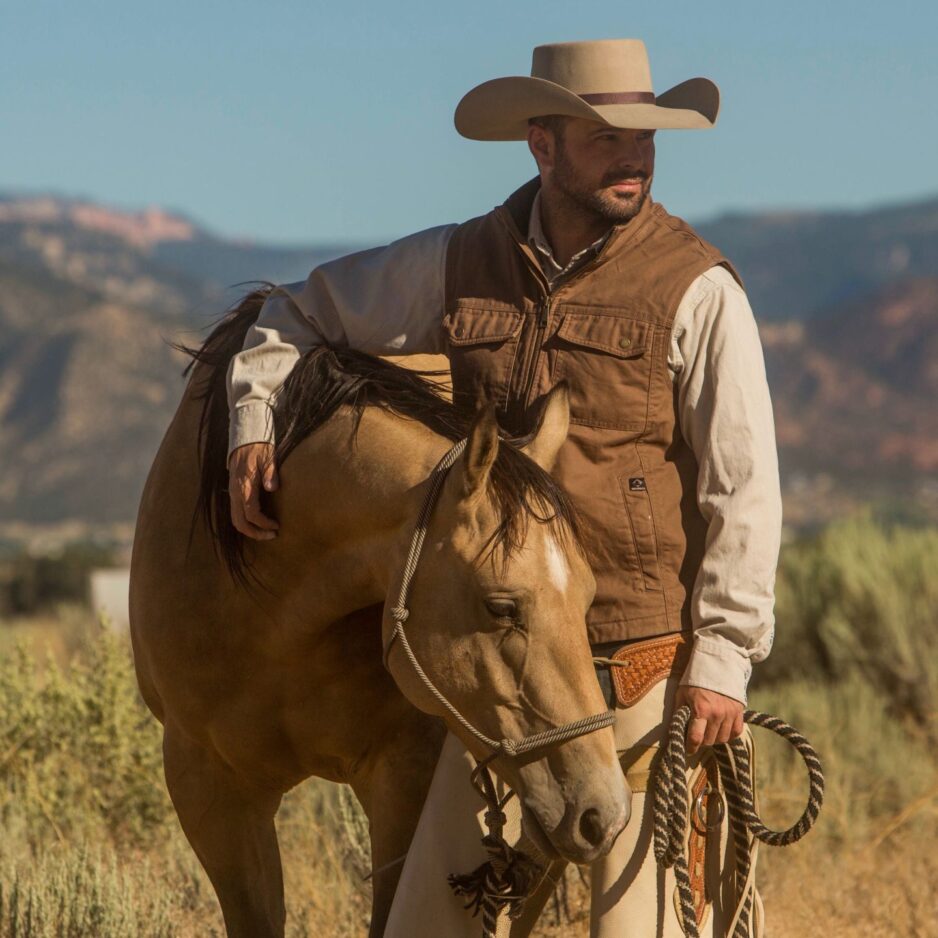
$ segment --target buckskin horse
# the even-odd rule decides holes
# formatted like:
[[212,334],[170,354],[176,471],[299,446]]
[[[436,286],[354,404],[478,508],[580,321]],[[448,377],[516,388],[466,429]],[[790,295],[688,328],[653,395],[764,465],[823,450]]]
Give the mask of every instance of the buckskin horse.
[[[547,471],[566,435],[570,409],[562,388],[549,397],[537,429],[516,446],[500,438],[492,410],[469,414],[445,399],[431,381],[405,368],[353,351],[318,347],[298,363],[279,395],[275,407],[281,487],[270,499],[281,524],[277,539],[259,544],[240,538],[229,521],[226,462],[226,370],[271,288],[263,287],[243,298],[194,354],[188,385],[149,474],[139,511],[131,568],[131,632],[138,680],[144,699],[162,724],[165,779],[183,830],[214,885],[230,938],[283,936],[285,916],[281,864],[273,819],[284,792],[312,775],[351,785],[369,820],[374,884],[371,936],[381,935],[399,874],[393,861],[407,852],[446,727],[517,793],[531,839],[562,858],[585,863],[605,853],[628,819],[629,796],[608,725],[518,759],[487,748],[466,726],[490,740],[525,740],[606,710],[592,664],[584,619],[595,585],[579,545],[574,513]],[[404,618],[391,607],[405,574],[415,521],[440,461],[458,439],[467,441],[440,486],[409,589],[408,641],[393,641]],[[427,689],[430,682],[452,704],[449,710]]]

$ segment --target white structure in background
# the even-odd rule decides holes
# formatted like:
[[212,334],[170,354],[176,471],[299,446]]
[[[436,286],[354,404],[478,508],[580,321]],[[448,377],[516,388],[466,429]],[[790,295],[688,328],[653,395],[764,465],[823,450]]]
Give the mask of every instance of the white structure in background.
[[97,615],[104,615],[115,631],[126,631],[129,627],[129,568],[103,568],[90,571],[90,590],[92,611]]

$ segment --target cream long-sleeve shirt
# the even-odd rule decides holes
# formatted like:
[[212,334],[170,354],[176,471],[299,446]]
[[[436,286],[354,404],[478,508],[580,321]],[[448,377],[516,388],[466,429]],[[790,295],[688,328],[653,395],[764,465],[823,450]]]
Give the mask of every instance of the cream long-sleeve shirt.
[[[692,655],[680,683],[711,689],[745,703],[752,664],[767,657],[774,633],[774,584],[781,529],[781,507],[773,416],[757,327],[745,293],[724,267],[713,267],[692,282],[679,305],[672,328],[669,368],[677,388],[680,427],[698,462],[697,500],[708,527],[706,548],[691,599],[694,639]],[[270,294],[228,371],[230,415],[229,451],[248,443],[273,440],[272,400],[298,359],[316,344],[346,345],[373,354],[395,355],[445,352],[443,325],[445,251],[455,224],[421,231],[383,247],[346,256],[316,267],[305,281],[280,285]],[[546,274],[551,281],[561,272],[540,229],[538,207],[535,203],[529,238],[541,253]]]

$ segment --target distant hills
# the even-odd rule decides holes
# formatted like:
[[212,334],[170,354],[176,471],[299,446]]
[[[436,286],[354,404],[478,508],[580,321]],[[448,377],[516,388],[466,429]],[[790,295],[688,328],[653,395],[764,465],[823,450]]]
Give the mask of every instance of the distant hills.
[[721,248],[742,273],[753,307],[760,320],[812,319],[835,314],[842,305],[867,296],[882,287],[909,279],[938,275],[938,196],[913,203],[881,207],[862,211],[731,214],[696,226],[702,235]]
[[[239,282],[262,278],[280,282],[302,279],[315,264],[349,250],[341,246],[280,248],[221,238],[183,216],[154,208],[136,213],[54,196],[0,197],[0,492],[0,522],[81,520],[92,524],[132,520],[145,474],[181,392],[182,357],[169,348],[168,339],[196,341],[201,332],[243,289],[226,289]],[[938,499],[938,218],[937,198],[861,212],[732,214],[696,227],[737,263],[762,326],[786,485],[801,498],[790,518],[802,522],[866,493]]]

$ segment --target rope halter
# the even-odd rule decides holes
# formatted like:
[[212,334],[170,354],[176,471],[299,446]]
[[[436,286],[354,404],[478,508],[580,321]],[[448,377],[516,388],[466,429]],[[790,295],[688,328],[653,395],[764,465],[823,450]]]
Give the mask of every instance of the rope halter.
[[468,440],[464,439],[456,443],[443,457],[430,474],[430,483],[417,519],[405,564],[397,603],[389,611],[395,625],[384,651],[384,662],[387,667],[389,653],[395,641],[399,642],[413,669],[425,687],[450,716],[466,731],[492,752],[480,765],[486,765],[499,756],[514,757],[576,738],[611,725],[615,719],[614,711],[609,710],[514,740],[509,738],[495,740],[476,728],[445,696],[435,685],[421,666],[406,636],[404,625],[409,617],[407,602],[411,582],[415,573],[426,536],[432,511],[449,470],[465,449]]

